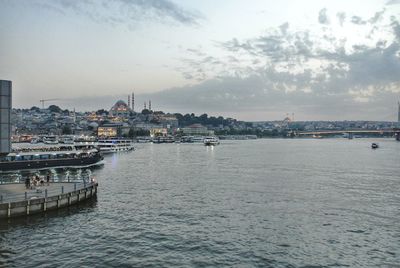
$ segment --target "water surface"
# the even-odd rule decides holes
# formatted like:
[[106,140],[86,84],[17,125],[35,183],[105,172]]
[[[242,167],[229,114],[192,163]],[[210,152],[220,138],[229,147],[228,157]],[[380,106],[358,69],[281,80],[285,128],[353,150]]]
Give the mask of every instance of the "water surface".
[[388,139],[379,141],[380,149],[372,150],[369,145],[377,139],[321,139],[266,139],[246,141],[225,141],[217,147],[208,147],[198,144],[138,144],[137,151],[106,156],[104,168],[91,171],[100,184],[98,198],[71,208],[36,216],[0,223],[0,266],[13,267],[241,267],[400,267],[400,142]]

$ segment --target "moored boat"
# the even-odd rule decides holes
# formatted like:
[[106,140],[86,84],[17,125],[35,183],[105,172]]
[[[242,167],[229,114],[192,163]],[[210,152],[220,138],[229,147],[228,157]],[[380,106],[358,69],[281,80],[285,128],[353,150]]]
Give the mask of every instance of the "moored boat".
[[50,135],[43,137],[43,142],[46,144],[58,144],[58,140],[56,136],[54,135]]
[[72,145],[66,146],[47,146],[23,148],[17,148],[7,155],[0,157],[0,172],[4,172],[31,169],[45,169],[57,167],[67,167],[76,166],[78,167],[95,165],[99,163],[103,158],[99,150],[93,147],[89,148],[79,148]]
[[74,137],[72,136],[63,136],[59,138],[59,143],[68,144],[74,144]]

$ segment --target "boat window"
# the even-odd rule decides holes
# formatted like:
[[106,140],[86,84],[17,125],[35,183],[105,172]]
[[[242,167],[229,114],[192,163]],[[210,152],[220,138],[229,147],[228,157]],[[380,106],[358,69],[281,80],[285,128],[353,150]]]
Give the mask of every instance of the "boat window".
[[33,154],[32,159],[40,159],[40,155],[34,155]]
[[32,158],[32,156],[30,155],[25,155],[21,158],[24,160],[31,160]]
[[49,159],[49,155],[42,155],[41,154],[40,159]]

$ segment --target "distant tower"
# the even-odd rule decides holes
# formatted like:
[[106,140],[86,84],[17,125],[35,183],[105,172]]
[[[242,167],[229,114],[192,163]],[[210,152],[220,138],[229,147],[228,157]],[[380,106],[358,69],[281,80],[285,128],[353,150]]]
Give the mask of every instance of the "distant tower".
[[127,104],[129,108],[131,107],[130,100],[130,95],[128,95],[128,103]]
[[132,91],[132,111],[136,110],[135,109],[135,95]]
[[149,110],[151,110],[151,100],[149,100]]
[[144,102],[144,109],[146,109],[146,102]]
[[73,119],[75,125],[76,122],[76,113],[75,108],[74,106],[73,113]]
[[294,113],[292,113],[292,121],[294,121]]
[[399,107],[398,109],[399,109],[397,112],[397,123],[399,123],[400,125],[400,101],[397,102],[397,103]]
[[0,127],[1,131],[0,132],[0,156],[6,155],[11,152],[11,122],[12,100],[12,82],[5,80],[0,80]]

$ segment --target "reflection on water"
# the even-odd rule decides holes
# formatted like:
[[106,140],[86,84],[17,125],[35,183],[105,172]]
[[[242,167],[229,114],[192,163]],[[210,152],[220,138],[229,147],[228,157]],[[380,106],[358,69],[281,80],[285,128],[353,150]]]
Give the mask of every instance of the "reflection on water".
[[396,267],[400,262],[399,196],[400,182],[400,143],[393,140],[379,140],[380,148],[372,151],[370,139],[332,139],[320,140],[273,139],[265,140],[223,142],[218,146],[210,147],[199,144],[142,144],[133,152],[106,156],[104,168],[93,170],[52,170],[57,180],[93,174],[99,183],[98,197],[95,203],[0,224],[0,267],[144,267],[371,267]]

